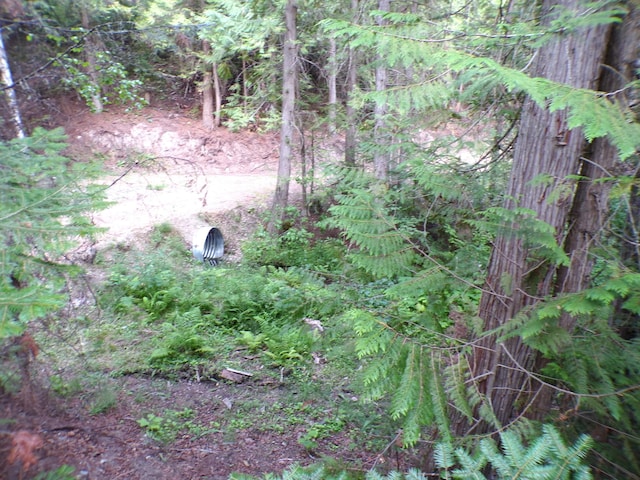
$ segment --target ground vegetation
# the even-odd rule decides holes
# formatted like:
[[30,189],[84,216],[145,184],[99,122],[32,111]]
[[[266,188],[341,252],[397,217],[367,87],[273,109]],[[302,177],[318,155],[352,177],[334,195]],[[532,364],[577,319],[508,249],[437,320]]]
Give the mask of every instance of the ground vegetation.
[[[7,428],[0,433],[0,453],[7,458],[2,474],[11,478],[227,478],[230,474],[290,478],[638,478],[639,369],[638,140],[639,7],[636,1],[448,2],[345,2],[339,6],[310,1],[209,1],[23,2],[12,0],[2,7],[2,143],[0,147],[2,244],[0,298],[0,389]],[[228,249],[222,261],[198,263],[190,251],[194,226],[223,226]],[[234,171],[246,176],[246,188],[235,206],[223,209],[221,190]],[[252,186],[258,171],[272,177],[270,209]],[[176,201],[177,183],[192,195]],[[132,236],[128,217],[144,224]],[[134,207],[118,211],[128,198]]]

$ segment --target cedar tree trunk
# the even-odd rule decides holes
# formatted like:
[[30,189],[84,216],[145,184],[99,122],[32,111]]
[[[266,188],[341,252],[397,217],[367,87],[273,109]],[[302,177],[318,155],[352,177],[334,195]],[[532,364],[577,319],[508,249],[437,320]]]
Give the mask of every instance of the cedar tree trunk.
[[[602,218],[603,201],[589,191],[595,185],[587,180],[576,186],[568,176],[579,174],[597,176],[599,169],[592,164],[581,160],[585,152],[585,141],[580,130],[568,130],[566,111],[549,112],[529,99],[524,103],[519,133],[515,147],[512,170],[504,207],[508,209],[520,207],[532,210],[537,218],[554,227],[558,244],[564,245],[572,261],[570,267],[561,269],[549,260],[537,256],[522,237],[507,235],[498,236],[493,247],[484,293],[480,301],[479,314],[484,322],[484,331],[491,331],[505,324],[524,309],[550,294],[577,291],[583,288],[590,272],[590,262],[586,256],[591,238]],[[505,427],[522,416],[539,420],[550,411],[552,397],[531,374],[539,363],[536,352],[526,346],[518,336],[498,344],[495,335],[486,335],[475,345],[471,362],[473,377],[478,380],[478,387],[490,403],[499,425],[477,424],[474,433],[486,432],[496,427]],[[558,36],[539,50],[533,75],[580,88],[596,88],[609,39],[610,25],[583,27],[575,32]],[[579,0],[545,1],[542,12],[544,23],[552,19],[554,6],[558,5],[579,12]],[[595,144],[593,161],[597,161],[606,154],[595,153],[598,148]],[[531,183],[544,174],[551,181]],[[458,434],[466,434],[459,424],[454,426]],[[573,327],[566,322],[565,328]]]

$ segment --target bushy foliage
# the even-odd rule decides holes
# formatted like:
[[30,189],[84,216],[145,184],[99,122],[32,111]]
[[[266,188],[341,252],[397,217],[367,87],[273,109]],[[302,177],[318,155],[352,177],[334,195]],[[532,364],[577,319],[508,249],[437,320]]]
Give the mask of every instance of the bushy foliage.
[[[593,478],[589,468],[585,463],[585,458],[593,444],[589,436],[582,436],[572,445],[567,445],[557,429],[551,425],[544,425],[540,434],[530,442],[524,442],[515,432],[507,431],[500,434],[500,448],[494,440],[488,438],[480,441],[477,451],[470,452],[460,447],[454,449],[450,443],[440,443],[435,450],[436,467],[440,470],[440,478],[452,480],[485,480],[489,478],[499,480],[528,479],[589,480]],[[240,474],[232,474],[230,478],[234,480],[307,480],[348,480],[355,477],[346,470],[332,469],[321,464],[307,467],[292,466],[280,474],[267,474],[261,477],[256,477]],[[364,480],[426,480],[434,477],[417,469],[410,469],[406,472],[393,471],[385,474],[372,469],[364,473]]]
[[337,239],[329,237],[322,239],[315,238],[307,222],[300,218],[300,212],[291,206],[288,210],[286,225],[281,234],[274,236],[268,234],[265,229],[260,229],[247,241],[242,244],[243,260],[246,264],[256,266],[271,266],[281,268],[298,267],[320,272],[337,273],[343,268],[344,260],[344,245]]
[[[383,29],[368,25],[356,25],[346,20],[326,19],[321,25],[331,34],[347,38],[353,48],[368,48],[375,47],[378,54],[383,56],[387,65],[398,68],[409,67],[426,72],[447,72],[428,81],[415,82],[403,87],[365,93],[364,101],[384,103],[402,115],[413,110],[430,111],[450,100],[450,74],[464,74],[468,82],[498,85],[510,92],[523,92],[533,99],[536,103],[553,111],[566,109],[569,130],[581,127],[586,138],[590,141],[596,138],[607,136],[617,148],[622,159],[628,158],[636,152],[640,136],[640,125],[629,124],[626,111],[598,92],[585,89],[578,89],[542,78],[532,78],[521,69],[504,65],[490,57],[476,54],[478,48],[469,49],[470,44],[465,36],[463,45],[443,49],[439,42],[424,41],[434,35],[442,35],[442,29],[448,30],[449,26],[434,22],[435,27],[426,22],[419,22],[413,14],[404,15],[393,12],[386,15],[391,23]],[[586,8],[578,14],[573,13],[569,22],[569,29],[620,22],[625,11],[613,2],[595,2],[594,8]],[[550,40],[558,32],[540,25],[534,33],[523,31],[515,33],[511,38],[522,43],[523,38],[536,38],[538,42],[529,42],[528,47],[540,45]],[[505,24],[503,28],[512,28]]]
[[87,62],[75,57],[68,56],[58,57],[57,64],[66,70],[67,75],[63,80],[63,84],[78,93],[86,103],[89,108],[94,109],[92,99],[96,96],[100,98],[103,105],[116,104],[140,109],[147,103],[141,94],[143,84],[141,80],[130,78],[124,66],[113,58],[106,52],[95,52],[95,68],[98,72],[98,78],[93,78],[86,71]]
[[265,359],[276,365],[290,364],[308,360],[316,337],[304,320],[330,317],[342,308],[340,291],[326,286],[322,278],[306,270],[293,268],[286,270],[269,267],[250,269],[234,266],[209,268],[191,263],[186,270],[184,261],[168,261],[172,248],[160,245],[154,254],[143,257],[133,256],[138,263],[116,266],[109,280],[109,284],[101,293],[102,302],[113,305],[114,314],[138,317],[143,324],[153,323],[160,330],[153,340],[154,346],[147,359],[151,367],[168,370],[183,365],[204,363],[222,348],[224,335],[235,337],[238,343],[255,352],[264,352]]
[[[611,277],[600,280],[600,284],[573,294],[567,294],[550,299],[528,312],[523,312],[502,328],[503,338],[508,338],[514,335],[520,336],[526,344],[541,352],[547,360],[540,373],[541,378],[566,392],[562,397],[562,415],[578,429],[590,428],[591,421],[606,424],[612,429],[609,446],[605,443],[597,447],[600,452],[606,452],[608,458],[618,458],[622,463],[633,464],[635,469],[639,467],[637,455],[639,441],[632,435],[615,433],[634,431],[640,422],[640,368],[640,343],[637,339],[625,340],[619,335],[611,321],[619,309],[640,315],[640,275],[634,272],[620,271],[614,273]],[[561,327],[562,316],[569,316],[577,322],[573,331]]]
[[78,271],[65,256],[80,237],[95,232],[95,228],[85,214],[103,205],[101,192],[95,187],[89,186],[86,181],[95,174],[89,164],[70,163],[61,153],[66,146],[65,137],[61,129],[47,131],[37,128],[30,137],[0,144],[0,212],[2,253],[0,257],[0,340],[21,334],[29,322],[52,313],[66,304],[65,276]]
[[[412,145],[408,151],[412,156],[394,172],[399,181],[391,187],[373,183],[367,175],[349,170],[340,172],[342,189],[330,211],[331,216],[322,223],[339,230],[350,243],[350,250],[346,258],[367,275],[359,278],[370,281],[360,286],[358,302],[340,318],[347,324],[352,325],[358,337],[355,351],[365,363],[362,378],[366,391],[364,398],[373,401],[389,395],[391,416],[402,424],[405,445],[416,444],[424,427],[433,428],[446,437],[449,433],[447,414],[448,393],[445,389],[445,367],[451,364],[457,350],[462,347],[465,333],[475,328],[474,320],[484,278],[482,272],[488,261],[489,242],[495,232],[478,226],[476,209],[491,207],[492,192],[488,192],[477,174],[459,172],[457,161],[438,156],[434,151],[424,152]],[[484,196],[475,194],[475,190],[486,192]]]
[[471,479],[484,480],[488,478],[509,479],[517,478],[534,480],[544,478],[586,480],[592,479],[591,471],[585,463],[585,459],[593,444],[591,438],[585,435],[580,436],[573,445],[567,445],[556,428],[549,424],[542,426],[542,433],[527,445],[515,432],[507,430],[500,434],[500,448],[493,439],[487,438],[480,441],[477,452],[471,453],[461,448],[454,449],[450,444],[439,444],[434,452],[438,466],[444,470],[442,478],[464,480]]

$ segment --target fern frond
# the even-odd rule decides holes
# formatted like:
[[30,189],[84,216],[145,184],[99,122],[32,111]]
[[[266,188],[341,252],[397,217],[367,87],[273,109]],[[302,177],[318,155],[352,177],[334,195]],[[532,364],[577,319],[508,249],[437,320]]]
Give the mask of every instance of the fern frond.
[[446,479],[450,478],[448,470],[452,468],[455,463],[454,450],[452,444],[449,442],[441,442],[436,445],[434,449],[434,458],[436,466],[440,469],[445,470],[444,475]]
[[457,448],[455,452],[458,461],[461,467],[453,471],[454,478],[462,480],[462,479],[479,480],[486,480],[487,477],[482,473],[487,464],[487,457],[484,455],[479,455],[475,458],[467,452],[461,448]]
[[444,378],[444,386],[446,393],[451,400],[454,407],[458,410],[470,421],[473,419],[473,410],[481,400],[474,393],[478,391],[470,392],[466,385],[466,381],[469,377],[470,370],[470,366],[466,355],[460,355],[458,361],[453,363],[445,369],[443,376]]
[[443,368],[443,364],[440,352],[433,350],[430,353],[430,361],[428,374],[431,374],[430,383],[430,400],[432,407],[433,416],[441,438],[448,442],[452,442],[453,438],[451,434],[447,406],[448,403],[444,388],[444,381],[441,374]]
[[359,248],[350,254],[349,258],[357,265],[378,278],[393,277],[404,274],[410,271],[410,267],[417,262],[418,256],[413,250],[413,246],[407,240],[412,234],[393,217],[376,189],[352,189],[350,195],[339,196],[339,203],[330,208],[331,217],[326,221],[330,226],[341,229],[347,239]]
[[390,411],[392,418],[396,419],[406,416],[410,409],[416,411],[416,405],[423,390],[422,380],[423,376],[422,360],[421,356],[422,352],[419,346],[413,344],[408,347],[402,361],[404,365],[402,376],[397,388],[397,393],[393,395]]

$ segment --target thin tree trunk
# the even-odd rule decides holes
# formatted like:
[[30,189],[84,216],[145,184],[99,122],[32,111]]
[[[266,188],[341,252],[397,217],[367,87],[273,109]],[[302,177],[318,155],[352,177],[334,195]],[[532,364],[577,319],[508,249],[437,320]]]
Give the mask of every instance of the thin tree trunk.
[[[212,66],[206,58],[203,74],[202,91],[202,121],[203,125],[206,129],[211,130],[214,128],[214,119],[213,115],[214,111],[214,99]],[[211,54],[211,46],[209,42],[203,39],[202,44],[202,51],[205,57],[210,56]]]
[[287,0],[285,11],[286,30],[284,43],[283,68],[282,109],[282,117],[280,147],[277,182],[272,208],[272,217],[267,230],[272,234],[276,232],[283,222],[288,201],[291,171],[292,148],[295,116],[295,104],[297,85],[297,60],[296,27],[297,0]]
[[[95,113],[102,113],[104,106],[102,99],[102,90],[99,79],[99,74],[97,70],[95,52],[98,48],[92,34],[86,37],[85,45],[86,69],[89,77],[94,86],[94,92],[91,96],[92,104],[92,111]],[[90,26],[88,10],[85,4],[81,9],[81,23],[84,29],[89,30]]]
[[329,131],[331,135],[336,132],[337,99],[337,46],[335,38],[330,37],[329,42],[328,76],[327,82],[328,90],[328,109]]
[[[515,148],[512,172],[504,206],[508,209],[520,207],[535,211],[537,218],[555,227],[558,244],[563,244],[567,223],[572,211],[574,219],[582,207],[575,188],[570,183],[568,176],[580,173],[581,163],[585,142],[581,132],[568,130],[565,110],[552,113],[527,99],[523,108],[520,130]],[[542,392],[543,387],[529,375],[537,363],[536,352],[525,345],[518,336],[498,344],[494,334],[482,338],[473,350],[472,371],[474,378],[480,379],[478,387],[490,402],[500,427],[506,426],[524,414],[529,418],[540,419],[549,411],[551,396]],[[484,293],[480,301],[479,314],[484,321],[483,331],[491,331],[503,325],[528,306],[532,305],[544,296],[555,293],[556,282],[559,278],[557,265],[540,258],[532,262],[533,252],[528,249],[524,239],[511,236],[498,236],[494,244]],[[539,52],[534,76],[539,76],[580,88],[595,88],[607,44],[609,25],[584,28],[571,36],[559,38],[542,47]],[[543,12],[546,19],[551,15],[551,5],[558,4],[578,12],[580,2],[576,0],[565,0],[561,2],[544,1]],[[475,432],[489,431],[497,425],[480,424]],[[542,175],[548,175],[552,182],[531,182]],[[572,265],[565,274],[578,274],[578,265]],[[562,288],[572,291],[573,286],[565,284]],[[567,244],[568,248],[583,248],[576,245]],[[457,425],[457,434],[465,434]],[[555,197],[559,190],[567,193]],[[513,230],[517,231],[519,225],[513,225]]]
[[242,97],[243,97],[242,101],[243,107],[243,113],[246,113],[247,106],[248,92],[248,80],[247,69],[246,58],[243,53],[242,60],[242,65],[243,93]]
[[222,89],[220,79],[218,72],[218,65],[215,61],[212,66],[213,83],[215,98],[214,127],[221,127],[221,120],[222,98]]
[[16,138],[24,138],[25,136],[19,105],[16,94],[13,81],[9,62],[1,32],[0,33],[0,84],[3,88],[2,90],[6,96],[7,101]]
[[307,218],[308,214],[307,176],[306,142],[304,126],[305,122],[303,121],[299,122],[299,126],[300,156],[300,171],[301,179],[302,209],[302,216]]
[[[346,120],[345,143],[345,164],[349,166],[354,166],[356,162],[356,112],[352,102],[357,80],[357,53],[355,48],[350,47],[348,54],[348,67],[346,85]],[[351,6],[353,14],[353,21],[356,22],[358,13],[358,0],[352,0]]]
[[[374,109],[374,140],[376,143],[373,160],[374,166],[374,176],[381,181],[386,182],[388,178],[389,166],[389,144],[388,140],[386,116],[387,112],[387,103],[378,99],[375,104]],[[383,57],[378,56],[377,61],[378,63],[375,70],[375,84],[376,92],[381,93],[386,89],[387,83],[387,71]],[[388,12],[390,8],[390,0],[379,0],[378,9],[383,12]],[[381,17],[377,17],[376,22],[381,26],[386,24],[385,20]]]

